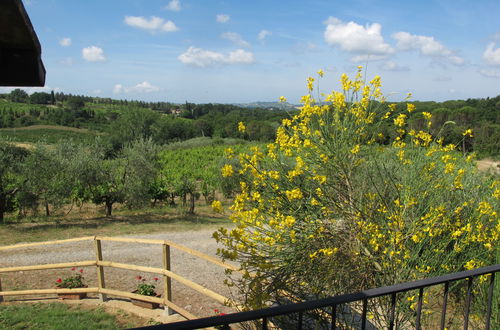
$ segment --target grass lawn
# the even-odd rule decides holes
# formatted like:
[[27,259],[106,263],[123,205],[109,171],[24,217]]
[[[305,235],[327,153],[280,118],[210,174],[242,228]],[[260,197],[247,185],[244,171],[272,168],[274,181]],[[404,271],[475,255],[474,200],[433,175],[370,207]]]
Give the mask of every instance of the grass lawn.
[[121,329],[145,325],[143,319],[123,313],[114,315],[105,312],[103,308],[83,308],[79,305],[68,305],[60,303],[26,303],[24,304],[16,304],[0,305],[0,329],[101,329]]

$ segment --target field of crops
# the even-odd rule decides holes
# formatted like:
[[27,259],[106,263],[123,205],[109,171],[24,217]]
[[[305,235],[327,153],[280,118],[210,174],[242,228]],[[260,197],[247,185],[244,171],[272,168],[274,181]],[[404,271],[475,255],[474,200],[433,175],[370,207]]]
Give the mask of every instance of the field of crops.
[[19,128],[6,128],[0,129],[0,140],[7,140],[20,143],[39,143],[53,144],[65,140],[72,140],[77,143],[88,143],[94,140],[98,133],[89,130],[66,127],[62,126],[44,125],[36,125],[32,126]]

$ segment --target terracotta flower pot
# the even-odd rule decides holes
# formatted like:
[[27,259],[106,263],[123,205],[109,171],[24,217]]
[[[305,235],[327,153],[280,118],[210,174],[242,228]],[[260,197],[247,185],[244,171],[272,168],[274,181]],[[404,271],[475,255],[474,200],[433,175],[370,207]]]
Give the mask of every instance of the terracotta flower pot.
[[[146,301],[138,299],[130,298],[131,301],[133,305],[144,308],[150,309],[154,309],[159,308],[160,304],[158,303]],[[155,298],[156,297],[160,297],[162,295],[156,294]],[[133,291],[132,293],[137,294],[137,291]]]
[[[64,299],[73,300],[80,300],[87,297],[87,293],[85,292],[79,293],[76,292],[72,293],[58,293],[58,295],[59,299],[64,300]],[[86,288],[89,286],[85,285],[80,288]],[[63,289],[65,288],[57,287],[55,288],[59,289]]]
[[58,293],[58,298],[64,300],[64,299],[73,300],[80,300],[87,297],[87,293]]

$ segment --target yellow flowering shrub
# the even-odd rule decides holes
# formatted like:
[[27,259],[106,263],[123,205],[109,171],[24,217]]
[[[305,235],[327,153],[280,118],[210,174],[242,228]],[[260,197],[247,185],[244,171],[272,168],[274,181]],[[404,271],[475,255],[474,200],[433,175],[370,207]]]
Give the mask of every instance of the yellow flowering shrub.
[[[312,96],[314,78],[307,79],[308,94],[303,97],[300,113],[284,121],[277,131],[276,140],[265,149],[256,147],[249,153],[239,154],[240,189],[230,209],[235,228],[231,230],[221,229],[213,235],[225,247],[218,252],[224,258],[239,262],[246,275],[234,282],[246,298],[245,307],[250,309],[265,306],[284,297],[294,300],[328,296],[388,285],[483,266],[497,262],[500,230],[498,181],[478,173],[473,162],[465,158],[451,145],[442,145],[440,138],[425,130],[417,131],[408,129],[407,115],[416,109],[411,103],[399,114],[394,105],[387,105],[381,91],[381,79],[377,76],[366,84],[360,69],[353,81],[344,73],[341,78],[342,91],[332,93],[317,101]],[[411,301],[402,298],[403,308],[398,309],[398,322],[411,322]],[[381,145],[382,131],[388,125],[394,126],[397,135],[389,145]],[[387,325],[383,315],[376,313],[388,309],[382,299],[379,306],[372,309],[374,322],[382,327]],[[423,112],[425,119],[430,120],[431,115]]]

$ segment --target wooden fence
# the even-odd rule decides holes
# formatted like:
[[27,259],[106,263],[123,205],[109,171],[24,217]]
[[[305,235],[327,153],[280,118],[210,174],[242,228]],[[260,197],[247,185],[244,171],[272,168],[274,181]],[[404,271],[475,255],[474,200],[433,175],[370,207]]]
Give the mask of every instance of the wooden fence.
[[[213,257],[176,243],[166,240],[157,240],[134,238],[106,237],[98,236],[89,236],[79,238],[33,243],[20,244],[0,247],[0,251],[47,245],[52,245],[82,241],[94,241],[95,260],[61,263],[0,268],[0,273],[40,270],[96,266],[98,287],[66,289],[57,288],[51,289],[41,289],[6,291],[2,291],[1,278],[0,279],[0,303],[7,296],[52,294],[73,293],[98,293],[103,302],[107,295],[137,299],[162,304],[168,311],[172,310],[189,319],[194,319],[198,317],[172,302],[171,279],[175,280],[190,288],[223,304],[230,303],[236,305],[229,299],[171,271],[170,266],[170,251],[171,247],[200,258],[222,267],[235,271],[240,271],[237,267],[225,263]],[[104,267],[131,270],[163,275],[164,292],[162,298],[142,295],[106,288]],[[103,260],[101,241],[162,245],[162,254],[163,268],[158,268],[127,264]]]

